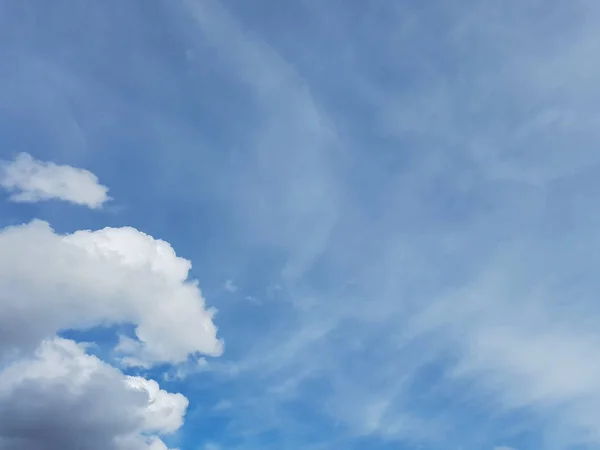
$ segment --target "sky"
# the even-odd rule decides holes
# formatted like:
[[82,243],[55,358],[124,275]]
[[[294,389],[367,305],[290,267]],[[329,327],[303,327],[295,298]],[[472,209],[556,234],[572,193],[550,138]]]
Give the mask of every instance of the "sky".
[[600,208],[600,3],[593,0],[446,1],[262,0],[0,0],[0,450],[359,450],[600,450]]

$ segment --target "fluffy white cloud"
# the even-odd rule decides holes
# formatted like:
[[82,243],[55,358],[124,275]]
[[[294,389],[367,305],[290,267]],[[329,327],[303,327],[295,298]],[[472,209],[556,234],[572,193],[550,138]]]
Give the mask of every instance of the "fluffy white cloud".
[[67,235],[57,235],[47,223],[37,220],[27,224],[0,230],[0,352],[31,349],[41,341],[64,329],[82,329],[107,324],[130,323],[135,324],[136,341],[130,342],[124,352],[143,366],[159,362],[183,362],[192,354],[220,355],[223,343],[216,337],[217,330],[212,320],[213,311],[205,309],[205,303],[196,282],[187,280],[190,262],[177,256],[168,242],[155,239],[133,228],[107,228],[96,231],[80,231]]
[[196,282],[187,279],[191,263],[177,256],[170,245],[132,228],[107,228],[96,231],[83,230],[67,235],[56,234],[46,222],[36,220],[30,223],[0,230],[0,384],[0,450],[36,450],[44,448],[71,448],[97,450],[168,450],[161,437],[181,428],[188,401],[184,396],[163,391],[156,381],[125,375],[114,367],[86,353],[84,347],[72,341],[55,337],[59,331],[122,323],[134,324],[136,338],[123,337],[118,348],[128,363],[147,367],[160,362],[174,363],[189,362],[189,356],[199,353],[218,356],[223,349],[212,320],[213,311],[207,309]]
[[0,450],[35,450],[45,448],[74,448],[117,450],[158,450],[167,448],[158,435],[174,432],[181,426],[188,402],[182,394],[171,394],[161,390],[155,381],[126,376],[111,366],[86,353],[82,347],[69,340],[55,338],[43,341],[32,357],[17,361],[0,373]]
[[84,169],[37,160],[27,153],[21,153],[12,161],[0,161],[0,186],[12,193],[11,200],[18,202],[35,202],[52,199],[58,199],[80,205],[84,205],[93,209],[99,208],[111,198],[107,195],[108,188],[100,184],[98,178],[92,173]]

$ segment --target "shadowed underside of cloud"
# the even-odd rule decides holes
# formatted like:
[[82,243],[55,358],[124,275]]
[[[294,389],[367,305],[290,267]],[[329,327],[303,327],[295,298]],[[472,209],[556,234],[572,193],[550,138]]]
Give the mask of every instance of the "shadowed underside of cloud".
[[67,165],[60,165],[50,162],[43,162],[35,159],[26,153],[21,153],[12,161],[0,161],[0,186],[12,193],[10,199],[15,202],[33,203],[46,200],[57,199],[88,207],[94,209],[100,208],[111,198],[107,196],[108,188],[100,184],[97,177],[88,170],[75,168]]
[[156,382],[137,377],[127,377],[116,369],[93,356],[86,354],[85,350],[72,341],[55,338],[43,341],[32,357],[20,360],[4,368],[0,375],[0,448],[10,450],[70,449],[158,450],[167,448],[157,435],[172,433],[180,427],[189,401],[182,394],[171,394],[161,390]]

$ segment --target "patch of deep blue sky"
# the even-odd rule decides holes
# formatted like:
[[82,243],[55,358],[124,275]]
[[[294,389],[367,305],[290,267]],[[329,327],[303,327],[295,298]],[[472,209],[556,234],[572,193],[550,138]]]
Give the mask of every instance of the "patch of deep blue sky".
[[[450,344],[442,350],[435,332],[400,346],[406,320],[440,292],[465,284],[500,246],[521,239],[535,239],[537,248],[553,257],[552,244],[577,231],[591,236],[600,218],[588,208],[599,192],[597,128],[586,122],[596,111],[599,91],[584,75],[553,66],[553,51],[559,55],[600,17],[592,2],[527,1],[506,3],[463,1],[329,2],[108,0],[99,2],[25,0],[0,2],[0,156],[4,159],[24,150],[39,159],[85,167],[96,173],[116,200],[104,211],[90,211],[55,202],[33,205],[0,204],[2,225],[38,217],[49,221],[57,231],[130,225],[171,243],[179,255],[189,258],[208,302],[220,309],[216,319],[227,350],[211,371],[164,383],[167,388],[180,389],[192,402],[179,441],[183,450],[211,441],[225,448],[490,448],[505,445],[524,450],[550,446],[548,428],[561,419],[535,408],[505,409],[489,391],[480,392],[467,381],[447,377],[459,356]],[[552,108],[570,110],[581,127],[544,127],[530,118]],[[368,431],[366,410],[382,401],[390,402],[379,428]],[[587,295],[598,290],[584,268],[571,270]],[[111,329],[86,334],[105,345],[115,339]],[[560,272],[566,263],[547,262],[549,271]],[[235,294],[223,288],[229,278],[239,287]],[[579,255],[568,248],[561,253],[571,261]],[[598,73],[579,60],[571,61],[583,70]]]

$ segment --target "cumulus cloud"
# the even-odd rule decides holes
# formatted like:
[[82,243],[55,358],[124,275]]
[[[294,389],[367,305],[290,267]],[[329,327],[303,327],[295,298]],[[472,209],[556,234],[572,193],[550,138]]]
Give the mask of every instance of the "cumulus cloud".
[[5,450],[75,449],[137,450],[148,449],[156,450],[168,448],[158,435],[172,433],[180,427],[189,401],[182,394],[172,394],[160,389],[156,382],[137,377],[125,376],[116,369],[93,356],[86,354],[84,348],[72,341],[58,338],[53,338],[42,342],[33,356],[13,363],[0,373],[0,449]]
[[70,329],[81,329],[108,324],[134,323],[136,339],[128,343],[125,353],[143,365],[161,362],[184,362],[190,354],[220,355],[223,343],[216,336],[217,330],[212,320],[214,312],[205,308],[205,302],[195,281],[187,280],[190,262],[177,256],[168,242],[155,239],[133,228],[107,228],[95,231],[84,230],[66,235],[56,234],[46,222],[37,220],[23,225],[0,230],[0,351],[26,350],[61,330]]
[[102,207],[110,198],[107,194],[108,188],[100,184],[98,178],[91,172],[84,169],[37,160],[27,153],[21,153],[11,161],[0,161],[0,186],[12,193],[10,199],[15,202],[31,203],[53,199],[61,200],[95,209]]
[[30,223],[0,230],[0,384],[0,450],[74,449],[105,450],[168,450],[161,436],[177,431],[182,425],[188,402],[185,396],[164,391],[156,381],[125,375],[118,369],[85,352],[87,346],[56,336],[62,330],[126,323],[135,325],[135,337],[123,337],[118,348],[129,364],[149,367],[156,363],[181,363],[198,354],[219,355],[223,349],[212,320],[213,310],[208,310],[196,282],[188,279],[191,262],[177,256],[170,245],[132,228],[107,228],[95,231],[82,230],[66,235],[56,234],[46,222],[36,220]]

